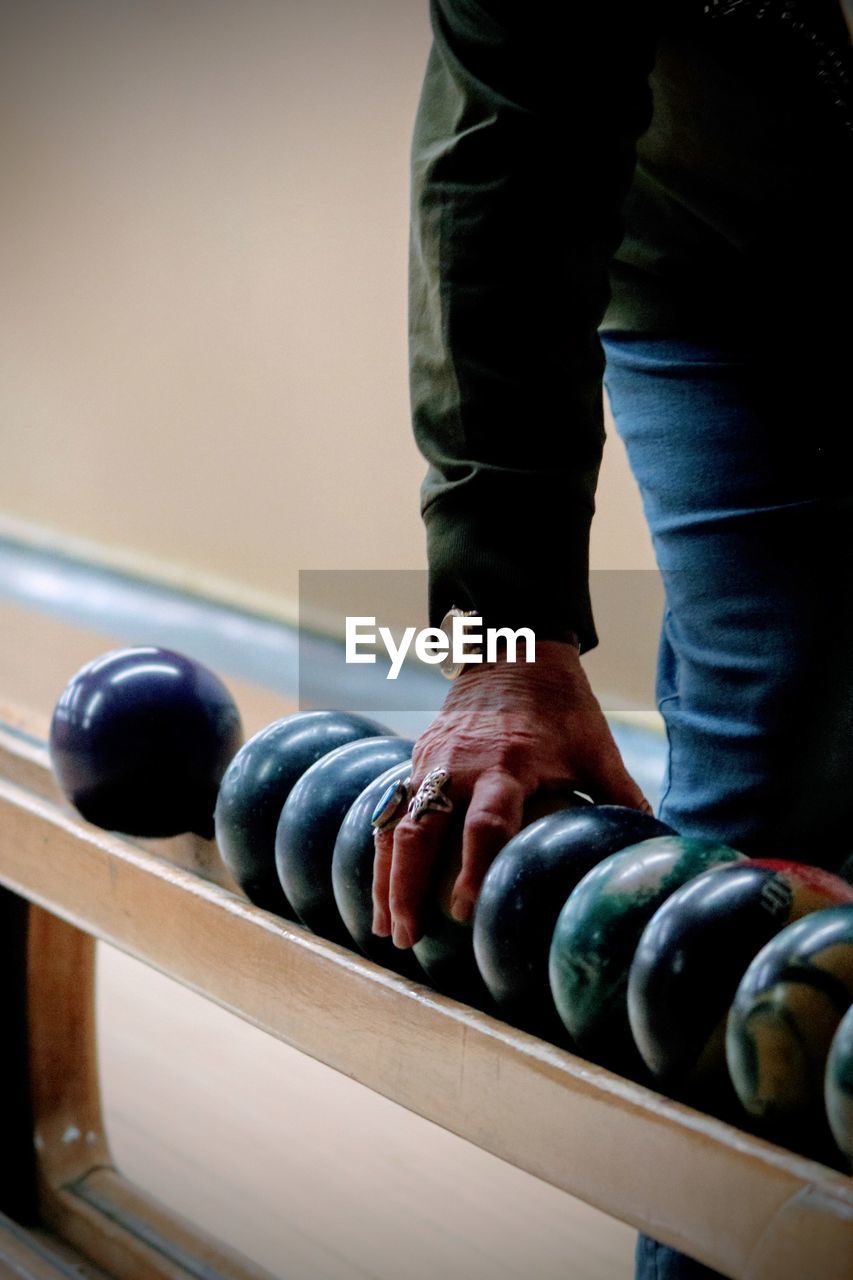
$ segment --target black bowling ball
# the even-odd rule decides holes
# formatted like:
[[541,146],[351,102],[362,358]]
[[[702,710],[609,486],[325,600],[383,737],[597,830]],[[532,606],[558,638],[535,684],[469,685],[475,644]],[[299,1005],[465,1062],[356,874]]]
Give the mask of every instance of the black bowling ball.
[[394,783],[405,780],[411,774],[411,759],[406,759],[380,775],[366,787],[348,810],[339,830],[335,843],[332,862],[332,882],[335,901],[347,930],[363,953],[372,960],[403,975],[424,981],[424,974],[410,949],[402,950],[394,946],[391,938],[381,938],[372,932],[372,894],[374,851],[374,830],[371,824],[371,817],[384,792]]
[[390,731],[366,718],[346,711],[314,710],[292,714],[273,722],[251,738],[237,753],[222,779],[215,810],[215,831],[220,855],[236,881],[254,904],[284,917],[294,918],[295,914],[283,893],[275,864],[275,834],[282,808],[296,782],[307,769],[328,753],[352,741],[388,735]]
[[[432,889],[426,907],[422,935],[413,948],[415,956],[431,982],[438,990],[459,1000],[485,1010],[494,1011],[493,1001],[476,962],[474,950],[474,933],[471,923],[461,923],[452,916],[450,908],[453,887],[461,867],[461,848],[464,817],[463,812],[448,832],[444,853],[436,868]],[[527,799],[522,820],[525,827],[546,814],[589,805],[590,801],[571,790],[548,790],[542,789]]]
[[512,1023],[562,1043],[567,1036],[554,1008],[548,978],[548,962],[551,939],[560,911],[572,890],[593,866],[612,853],[655,835],[673,834],[670,828],[648,814],[622,806],[596,805],[559,812],[543,817],[518,833],[499,854],[487,872],[476,907],[473,931],[474,951],[479,971],[502,1016]]
[[399,737],[377,737],[347,744],[321,758],[305,772],[292,789],[283,807],[276,830],[275,851],[276,867],[283,891],[300,920],[317,934],[347,946],[353,945],[335,902],[332,883],[332,858],[338,832],[348,809],[368,784],[392,766],[410,758],[414,743]]

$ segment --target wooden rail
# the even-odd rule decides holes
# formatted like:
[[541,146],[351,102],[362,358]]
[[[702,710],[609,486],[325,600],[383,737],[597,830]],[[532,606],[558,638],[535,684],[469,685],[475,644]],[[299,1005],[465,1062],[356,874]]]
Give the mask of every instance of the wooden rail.
[[[0,730],[0,879],[7,950],[17,948],[26,991],[0,989],[20,1044],[26,1034],[28,1064],[21,1099],[32,1129],[2,1154],[0,1188],[35,1157],[31,1201],[18,1188],[17,1217],[40,1222],[112,1276],[177,1280],[257,1277],[261,1272],[203,1237],[127,1184],[113,1167],[103,1133],[93,1048],[92,939],[108,942],[311,1056],[485,1149],[739,1280],[848,1280],[853,1268],[853,1180],[680,1105],[388,971],[246,903],[220,872],[211,847],[200,841],[134,842],[93,829],[58,801],[43,745],[19,729]],[[25,1247],[18,1226],[5,1244],[0,1230],[0,1261]]]

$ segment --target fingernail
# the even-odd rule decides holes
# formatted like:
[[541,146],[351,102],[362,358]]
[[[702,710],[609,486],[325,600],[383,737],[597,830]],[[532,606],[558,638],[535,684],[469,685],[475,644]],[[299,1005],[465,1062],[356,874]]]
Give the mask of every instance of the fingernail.
[[403,925],[395,924],[392,931],[393,937],[393,942],[396,947],[402,949],[408,949],[411,945],[411,939],[407,929]]
[[473,912],[473,905],[470,899],[464,895],[456,893],[451,897],[451,915],[458,922],[464,924],[469,923]]
[[391,930],[386,919],[378,914],[375,914],[373,918],[372,931],[377,937],[386,937],[390,936]]

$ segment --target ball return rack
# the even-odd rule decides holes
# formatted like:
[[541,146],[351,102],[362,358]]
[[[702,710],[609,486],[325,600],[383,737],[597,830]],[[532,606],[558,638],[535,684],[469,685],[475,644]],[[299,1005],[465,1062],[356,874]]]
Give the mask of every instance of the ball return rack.
[[23,720],[0,714],[0,992],[7,1070],[5,1135],[0,1148],[0,1275],[46,1280],[58,1277],[115,1277],[124,1280],[256,1280],[269,1275],[192,1226],[128,1182],[114,1165],[104,1132],[95,1049],[94,958],[98,939],[118,948],[277,1038],[533,1175],[698,1259],[734,1280],[849,1280],[853,1270],[853,1179],[673,1101],[385,969],[249,904],[231,882],[211,843],[192,837],[142,842],[98,831],[71,811],[55,789],[45,744]]

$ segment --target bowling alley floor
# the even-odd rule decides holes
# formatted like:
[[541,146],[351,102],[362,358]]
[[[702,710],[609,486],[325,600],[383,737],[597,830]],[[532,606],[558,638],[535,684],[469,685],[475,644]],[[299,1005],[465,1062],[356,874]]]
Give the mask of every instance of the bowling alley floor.
[[[117,951],[101,945],[98,957],[99,1052],[108,1132],[118,1165],[129,1178],[274,1273],[286,1280],[433,1280],[476,1280],[486,1276],[509,1280],[626,1280],[632,1274],[633,1231],[276,1041]],[[45,733],[51,707],[66,680],[83,662],[118,643],[146,641],[171,645],[211,663],[230,684],[243,713],[247,736],[294,707],[292,639],[286,630],[128,579],[106,575],[19,548],[0,545],[0,699],[6,718],[19,716]],[[657,754],[647,767],[659,771]]]

